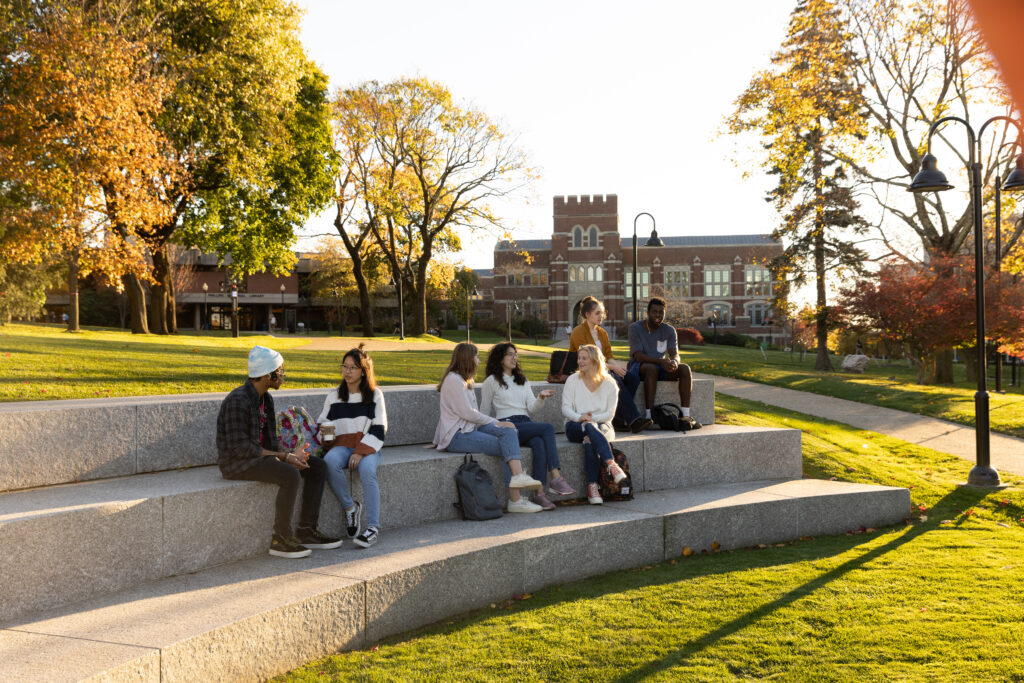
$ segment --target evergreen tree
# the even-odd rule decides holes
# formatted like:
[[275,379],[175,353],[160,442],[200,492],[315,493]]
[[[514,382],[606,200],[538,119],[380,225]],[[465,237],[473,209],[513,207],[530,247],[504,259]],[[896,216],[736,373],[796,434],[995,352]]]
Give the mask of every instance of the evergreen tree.
[[851,234],[861,233],[868,227],[857,214],[858,204],[848,183],[845,168],[834,160],[839,149],[851,156],[850,148],[865,137],[867,130],[863,97],[851,78],[858,61],[850,46],[851,37],[836,4],[830,0],[800,0],[791,17],[787,38],[772,60],[772,67],[755,75],[727,122],[731,132],[758,131],[764,140],[763,166],[779,181],[766,199],[775,205],[783,220],[773,235],[784,240],[785,252],[771,262],[773,277],[799,286],[813,276],[816,288],[815,322],[818,353],[815,367],[819,370],[833,370],[826,348],[829,316],[825,281],[830,272],[841,277],[848,271],[860,273],[866,254],[848,239]]

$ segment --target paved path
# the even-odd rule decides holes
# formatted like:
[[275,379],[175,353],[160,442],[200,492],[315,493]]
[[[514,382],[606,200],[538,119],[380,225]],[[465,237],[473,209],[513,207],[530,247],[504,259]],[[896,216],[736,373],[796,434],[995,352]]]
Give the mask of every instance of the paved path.
[[[828,419],[890,436],[954,455],[972,463],[976,461],[975,432],[973,428],[934,418],[812,393],[799,391],[724,377],[694,373],[695,378],[714,379],[716,392]],[[1024,440],[991,432],[990,441],[991,464],[1000,472],[1024,474]]]

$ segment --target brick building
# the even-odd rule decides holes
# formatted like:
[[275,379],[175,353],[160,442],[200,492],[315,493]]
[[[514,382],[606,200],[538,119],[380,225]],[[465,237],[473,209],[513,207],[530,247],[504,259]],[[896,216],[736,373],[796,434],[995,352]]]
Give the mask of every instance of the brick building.
[[[553,206],[553,231],[550,239],[501,241],[495,248],[493,269],[479,272],[484,303],[490,301],[490,316],[504,319],[507,306],[521,315],[534,315],[549,322],[556,336],[564,336],[566,327],[576,325],[579,319],[579,302],[589,294],[603,300],[607,311],[606,327],[612,334],[632,319],[632,234],[620,235],[616,195],[554,197]],[[719,330],[737,332],[760,338],[781,337],[782,328],[770,326],[772,287],[767,262],[782,252],[782,245],[769,234],[661,237],[664,247],[645,247],[649,235],[638,235],[638,298],[642,317],[648,297],[658,295],[669,300],[669,317],[684,315],[704,320],[715,316]],[[473,309],[480,314],[488,305],[482,303]]]

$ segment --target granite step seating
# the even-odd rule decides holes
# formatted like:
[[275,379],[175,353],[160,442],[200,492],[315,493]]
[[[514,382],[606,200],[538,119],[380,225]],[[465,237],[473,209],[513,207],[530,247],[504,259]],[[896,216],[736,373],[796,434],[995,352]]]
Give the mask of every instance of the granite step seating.
[[[201,569],[267,552],[276,488],[262,483],[224,480],[216,466],[204,465],[215,448],[211,438],[198,452],[186,449],[137,460],[139,469],[162,467],[170,460],[192,462],[198,466],[0,493],[0,541],[7,550],[0,559],[0,583],[13,586],[13,599],[0,602],[0,621],[164,577]],[[382,493],[382,526],[386,529],[456,518],[454,473],[464,456],[422,448],[422,441],[429,441],[437,418],[427,408],[437,405],[437,393],[430,387],[385,388],[392,421],[385,458],[378,472]],[[650,489],[754,478],[789,478],[800,475],[799,433],[794,430],[778,430],[765,435],[777,457],[757,465],[747,442],[764,431],[739,427],[710,425],[689,435],[663,434],[655,438],[623,437],[618,444],[629,455],[636,487],[643,491],[646,461],[653,467]],[[177,411],[144,404],[141,410],[175,415],[181,422],[161,421],[163,429],[177,433],[183,442],[198,435],[185,423],[189,417],[206,420],[199,408],[216,412],[223,395],[175,400]],[[584,480],[580,446],[557,438],[565,475],[581,493]],[[321,528],[337,534],[342,528],[342,512],[336,498],[327,492],[322,503]],[[325,391],[279,394],[277,405],[322,402]],[[64,413],[59,406],[32,403],[27,406],[37,420]],[[687,438],[686,468],[670,467],[678,449],[673,440]],[[498,459],[476,456],[498,482],[502,477]],[[545,414],[551,421],[557,417],[559,394],[546,401]],[[361,485],[356,475],[351,486],[357,499],[362,499]],[[101,407],[102,412],[132,409],[130,404]],[[533,462],[528,447],[522,452],[527,472]],[[407,413],[428,419],[404,420],[396,418]],[[84,402],[69,402],[80,412]],[[394,446],[393,442],[412,442],[416,445]],[[33,539],[49,539],[45,545],[33,543]],[[712,393],[701,391],[704,404]],[[85,447],[101,451],[99,443]],[[17,468],[4,471],[16,477]],[[156,454],[153,448],[137,450]]]
[[[11,492],[0,494],[0,541],[7,552],[0,562],[5,599],[0,605],[0,678],[85,677],[261,679],[328,652],[354,647],[526,590],[678,555],[683,545],[708,549],[714,540],[727,548],[898,522],[909,512],[907,490],[801,480],[799,432],[713,425],[713,385],[707,381],[695,385],[694,410],[706,428],[687,434],[646,433],[617,441],[630,458],[638,498],[630,503],[560,508],[552,513],[508,517],[482,525],[455,521],[453,472],[463,457],[414,446],[430,438],[436,418],[436,393],[428,387],[386,388],[391,423],[387,456],[380,469],[384,541],[374,549],[318,552],[300,564],[265,557],[274,487],[248,482],[226,482],[211,465],[213,424],[222,394],[124,401],[83,401],[0,405],[9,423],[68,431],[14,444],[55,467],[34,466],[12,472],[0,453],[1,484]],[[558,437],[564,473],[582,491],[581,448]],[[316,416],[326,391],[277,391],[277,405],[302,404]],[[317,633],[310,643],[282,648],[277,635],[297,626]],[[53,443],[75,443],[86,455],[84,464],[52,457]],[[337,500],[326,494],[321,527],[336,532],[341,524]],[[473,572],[499,557],[503,577],[493,585]],[[446,591],[452,567],[472,590]],[[559,426],[558,395],[547,402],[545,419]],[[546,557],[551,570],[538,579],[533,564]],[[477,457],[500,480],[497,459]],[[454,598],[423,608],[439,590]],[[664,383],[657,400],[672,400],[673,385]],[[573,563],[558,561],[568,542]],[[310,627],[319,619],[330,621],[331,628]],[[53,665],[55,651],[63,652],[59,671]],[[104,459],[102,442],[117,444]],[[53,485],[68,478],[97,480]]]

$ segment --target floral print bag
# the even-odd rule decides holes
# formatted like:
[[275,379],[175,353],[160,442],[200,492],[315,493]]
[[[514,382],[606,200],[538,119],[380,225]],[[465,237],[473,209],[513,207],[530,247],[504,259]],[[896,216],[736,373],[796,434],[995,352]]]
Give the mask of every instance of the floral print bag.
[[277,413],[276,420],[278,439],[282,447],[290,451],[300,451],[303,443],[309,445],[310,456],[323,457],[323,449],[318,434],[318,428],[316,422],[302,406],[290,406]]

